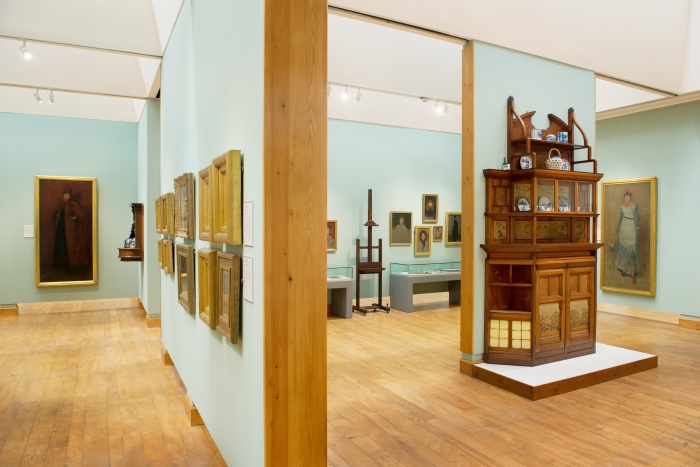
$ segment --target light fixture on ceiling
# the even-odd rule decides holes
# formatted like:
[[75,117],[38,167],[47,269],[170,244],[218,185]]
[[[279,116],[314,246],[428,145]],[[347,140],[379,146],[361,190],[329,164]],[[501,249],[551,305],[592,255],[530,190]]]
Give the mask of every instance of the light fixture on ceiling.
[[435,110],[436,113],[441,115],[445,115],[447,113],[448,107],[447,103],[448,102],[444,101],[441,106],[439,99],[436,99]]
[[54,95],[53,90],[51,90],[49,96],[49,102],[50,104],[54,104]]
[[347,100],[349,98],[349,94],[347,86],[346,85],[345,89],[342,94],[341,97],[343,100]]
[[329,97],[331,93],[332,89],[330,82],[328,85],[327,92],[327,97]]
[[358,102],[361,100],[362,96],[361,90],[358,86],[357,91],[357,92],[355,100]]
[[40,90],[36,89],[34,96],[37,101],[37,103],[42,103],[43,101],[39,93],[39,91]]
[[443,115],[447,115],[446,114],[449,108],[447,102],[444,102],[444,104],[442,112]]
[[23,56],[26,60],[30,60],[32,58],[32,54],[29,51],[26,46],[26,41],[23,41],[23,42],[19,49]]

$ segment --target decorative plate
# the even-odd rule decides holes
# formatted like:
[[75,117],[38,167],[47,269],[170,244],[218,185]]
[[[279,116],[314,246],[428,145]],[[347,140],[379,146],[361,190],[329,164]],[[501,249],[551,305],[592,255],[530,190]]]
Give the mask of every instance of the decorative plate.
[[547,197],[544,196],[539,198],[537,207],[539,211],[552,211],[553,209],[551,202]]
[[532,160],[530,156],[528,155],[523,155],[525,156],[521,156],[519,160],[519,164],[521,169],[531,169],[532,167]]
[[558,202],[558,210],[561,212],[567,212],[571,211],[569,201],[566,197],[560,196],[559,195]]
[[562,164],[562,169],[560,170],[568,171],[572,170],[571,169],[569,161],[565,159],[563,159]]
[[524,197],[519,197],[516,202],[516,206],[519,212],[520,211],[530,211],[531,209],[530,203],[528,199]]

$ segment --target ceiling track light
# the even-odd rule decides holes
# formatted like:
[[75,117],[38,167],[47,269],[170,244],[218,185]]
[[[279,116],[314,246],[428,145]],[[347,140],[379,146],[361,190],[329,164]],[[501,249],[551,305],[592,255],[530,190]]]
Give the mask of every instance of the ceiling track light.
[[23,56],[26,60],[30,60],[32,58],[32,54],[29,51],[26,46],[26,41],[23,41],[23,42],[19,49]]
[[329,97],[332,91],[332,88],[330,83],[328,84],[327,93],[327,97]]
[[39,91],[37,88],[34,94],[35,99],[36,99],[39,104],[43,102],[43,101],[39,93]]
[[359,103],[362,97],[361,89],[358,86],[357,91],[357,92],[355,100]]
[[54,94],[53,90],[51,90],[49,96],[49,102],[50,104],[54,104]]
[[349,92],[347,87],[346,85],[345,89],[342,94],[341,97],[343,100],[347,100],[349,97]]

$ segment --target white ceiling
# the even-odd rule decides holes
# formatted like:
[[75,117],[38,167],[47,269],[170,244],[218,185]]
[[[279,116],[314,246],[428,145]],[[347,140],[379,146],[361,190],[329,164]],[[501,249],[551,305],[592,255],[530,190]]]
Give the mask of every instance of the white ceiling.
[[[581,67],[624,82],[597,80],[598,111],[700,90],[700,0],[597,0],[558,2],[539,0],[500,0],[489,2],[474,0],[337,0],[332,6],[347,9],[463,38],[484,41]],[[41,114],[137,122],[146,98],[158,91],[160,61],[183,0],[123,0],[115,3],[104,0],[0,0],[0,112]],[[329,19],[329,81],[415,96],[411,97],[364,90],[362,102],[333,100],[341,94],[341,87],[329,96],[329,116],[458,132],[457,107],[436,121],[434,112],[426,112],[435,102],[421,102],[416,96],[461,101],[460,45],[333,14]],[[34,58],[25,61],[18,50],[24,38]],[[39,105],[32,95],[38,87],[44,102]],[[431,116],[421,123],[410,112]],[[54,89],[55,105],[48,104],[48,92]]]

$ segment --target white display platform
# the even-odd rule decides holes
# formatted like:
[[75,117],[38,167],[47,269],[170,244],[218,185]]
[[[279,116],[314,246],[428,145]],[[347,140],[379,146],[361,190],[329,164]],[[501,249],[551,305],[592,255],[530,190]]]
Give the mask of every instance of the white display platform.
[[533,400],[541,399],[608,381],[658,367],[658,356],[604,344],[596,343],[596,353],[532,367],[481,363],[474,365],[472,376],[485,382]]

